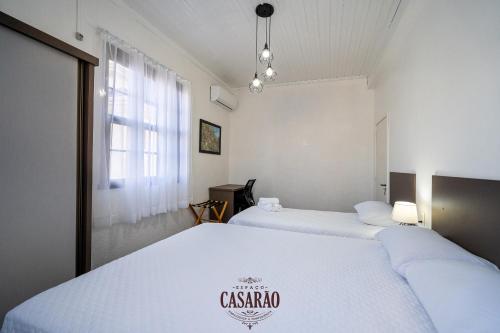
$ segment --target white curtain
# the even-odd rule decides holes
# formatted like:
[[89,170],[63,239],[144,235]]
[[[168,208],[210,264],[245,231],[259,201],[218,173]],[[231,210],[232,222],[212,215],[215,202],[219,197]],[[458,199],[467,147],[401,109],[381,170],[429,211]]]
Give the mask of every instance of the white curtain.
[[107,33],[103,32],[103,60],[100,66],[99,94],[96,108],[94,145],[96,160],[94,167],[94,225],[110,225],[114,223],[135,223],[146,217],[187,207],[190,200],[190,138],[191,100],[190,83],[179,78],[176,73],[157,63],[140,52]]

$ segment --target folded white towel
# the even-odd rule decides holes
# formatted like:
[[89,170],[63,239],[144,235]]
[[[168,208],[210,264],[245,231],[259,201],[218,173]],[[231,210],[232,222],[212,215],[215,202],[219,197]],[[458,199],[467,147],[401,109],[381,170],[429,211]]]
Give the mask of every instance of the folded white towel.
[[279,204],[279,199],[277,198],[265,198],[261,197],[260,199],[259,197],[259,203],[263,203],[264,205],[264,203]]
[[282,208],[283,207],[279,204],[273,203],[261,203],[260,200],[257,206],[259,208],[269,212],[279,212]]

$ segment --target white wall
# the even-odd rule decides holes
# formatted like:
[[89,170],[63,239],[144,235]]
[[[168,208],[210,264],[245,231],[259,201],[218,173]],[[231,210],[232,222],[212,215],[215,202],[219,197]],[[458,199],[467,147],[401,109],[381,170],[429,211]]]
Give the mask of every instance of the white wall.
[[[84,35],[84,39],[81,43],[74,38],[76,19],[76,0],[45,0],[41,1],[25,0],[0,0],[0,10],[85,51],[99,57],[101,50],[96,28],[103,28],[137,48],[166,66],[174,70],[183,77],[191,81],[193,98],[192,134],[192,178],[194,201],[200,201],[208,198],[208,186],[228,183],[228,140],[222,140],[222,155],[218,156],[198,153],[198,129],[199,119],[202,118],[221,125],[223,133],[228,133],[229,127],[229,116],[228,112],[209,102],[209,86],[216,83],[224,84],[213,75],[188,54],[159,32],[137,14],[131,10],[119,0],[80,0],[80,30]],[[96,92],[100,88],[96,84]]]
[[375,89],[375,121],[389,113],[390,145],[389,149],[390,169],[394,171],[412,171],[417,173],[417,201],[421,215],[430,225],[431,203],[431,174],[478,178],[500,179],[500,1],[490,0],[473,1],[467,0],[420,0],[411,2],[405,12],[393,38],[389,44],[377,73],[369,82]]
[[266,86],[263,93],[258,95],[250,94],[246,88],[239,91],[240,105],[231,115],[230,146],[230,182],[235,183],[243,183],[250,178],[257,178],[254,193],[256,199],[261,196],[278,196],[285,207],[326,210],[351,211],[354,204],[362,200],[372,199],[373,193],[373,149],[374,135],[373,112],[373,91],[369,91],[366,86],[366,80],[341,80],[278,86]]

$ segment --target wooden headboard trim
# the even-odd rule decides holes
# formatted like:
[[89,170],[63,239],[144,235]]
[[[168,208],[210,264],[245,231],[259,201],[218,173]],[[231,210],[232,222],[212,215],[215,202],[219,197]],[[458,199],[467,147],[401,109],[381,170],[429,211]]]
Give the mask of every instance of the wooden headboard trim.
[[416,175],[414,174],[408,173],[390,172],[390,179],[389,186],[390,192],[389,196],[390,200],[390,204],[393,206],[396,201],[406,201],[416,203]]
[[500,181],[440,176],[432,176],[432,228],[443,236],[458,244],[469,251],[500,266]]

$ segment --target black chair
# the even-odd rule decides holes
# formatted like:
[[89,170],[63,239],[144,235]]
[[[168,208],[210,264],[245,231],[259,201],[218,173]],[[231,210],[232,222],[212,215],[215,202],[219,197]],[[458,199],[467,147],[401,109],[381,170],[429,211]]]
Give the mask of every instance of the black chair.
[[256,181],[256,179],[251,179],[249,180],[248,180],[243,191],[242,199],[240,203],[238,211],[241,211],[255,205],[255,202],[252,191],[254,184]]

